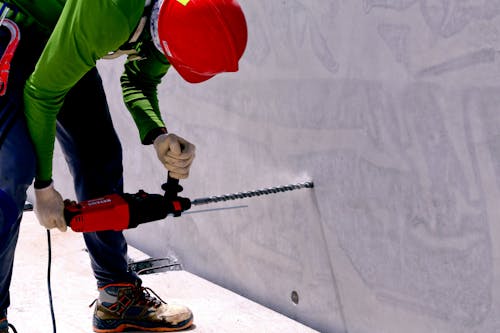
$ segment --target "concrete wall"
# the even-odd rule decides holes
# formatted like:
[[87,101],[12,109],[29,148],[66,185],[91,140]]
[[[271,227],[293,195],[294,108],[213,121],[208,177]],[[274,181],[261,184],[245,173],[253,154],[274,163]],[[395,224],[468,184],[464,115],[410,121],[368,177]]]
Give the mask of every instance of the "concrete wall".
[[[194,198],[309,180],[313,180],[316,188],[242,201],[233,204],[248,204],[247,208],[195,214],[143,226],[126,234],[132,245],[154,256],[178,255],[185,268],[324,332],[374,333],[407,332],[500,332],[500,194],[500,70],[497,51],[500,47],[500,2],[496,0],[305,0],[261,1],[241,0],[249,25],[249,44],[238,74],[221,75],[201,85],[186,84],[172,70],[160,88],[160,100],[169,129],[197,144],[197,155],[190,178],[183,182],[185,196]],[[117,129],[124,143],[126,191],[134,192],[140,188],[157,193],[166,176],[151,147],[140,146],[136,130],[121,101],[118,79],[122,63],[100,63]],[[299,304],[291,302],[292,290],[299,294]],[[60,163],[60,176],[66,172]]]

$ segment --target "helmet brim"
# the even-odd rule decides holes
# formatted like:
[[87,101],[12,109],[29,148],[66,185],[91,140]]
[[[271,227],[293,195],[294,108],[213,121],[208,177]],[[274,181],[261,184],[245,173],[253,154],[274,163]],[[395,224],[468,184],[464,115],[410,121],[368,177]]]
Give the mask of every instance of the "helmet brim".
[[173,66],[182,78],[186,81],[190,83],[200,83],[206,81],[216,75],[214,74],[201,74],[190,71],[189,69],[173,65]]

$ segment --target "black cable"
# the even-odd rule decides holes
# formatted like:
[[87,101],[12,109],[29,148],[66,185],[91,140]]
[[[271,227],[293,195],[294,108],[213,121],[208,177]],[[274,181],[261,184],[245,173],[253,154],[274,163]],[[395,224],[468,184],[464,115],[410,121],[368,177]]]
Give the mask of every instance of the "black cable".
[[52,319],[53,333],[56,333],[56,323],[54,311],[52,295],[51,282],[51,239],[50,230],[47,229],[48,249],[48,263],[47,278],[47,282],[49,299],[51,314]]

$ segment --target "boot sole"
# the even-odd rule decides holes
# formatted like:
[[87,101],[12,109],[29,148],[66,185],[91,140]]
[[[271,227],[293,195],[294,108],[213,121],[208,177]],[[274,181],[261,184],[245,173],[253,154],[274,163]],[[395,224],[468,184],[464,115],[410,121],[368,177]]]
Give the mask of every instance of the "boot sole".
[[121,324],[115,328],[109,329],[100,329],[95,327],[93,328],[94,332],[101,333],[129,332],[133,331],[148,332],[173,332],[183,330],[189,328],[193,323],[193,316],[187,323],[181,326],[168,328],[169,327],[147,328],[136,325],[130,324]]

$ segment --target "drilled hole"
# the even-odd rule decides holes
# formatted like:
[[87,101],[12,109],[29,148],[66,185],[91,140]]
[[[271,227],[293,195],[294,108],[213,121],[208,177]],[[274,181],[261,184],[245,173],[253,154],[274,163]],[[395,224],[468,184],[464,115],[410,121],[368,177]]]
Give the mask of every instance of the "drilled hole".
[[293,303],[297,305],[299,302],[299,296],[298,292],[294,290],[295,291],[292,291],[291,295],[291,299]]

